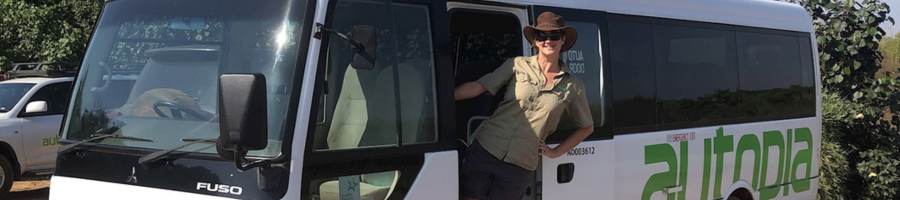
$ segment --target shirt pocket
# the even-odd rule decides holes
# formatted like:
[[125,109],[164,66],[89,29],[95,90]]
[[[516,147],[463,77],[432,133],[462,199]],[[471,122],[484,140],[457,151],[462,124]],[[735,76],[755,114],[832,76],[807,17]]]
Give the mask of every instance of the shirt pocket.
[[519,70],[515,70],[515,79],[517,83],[524,84],[533,84],[533,80],[532,79],[527,73],[527,72]]
[[534,81],[531,76],[529,76],[526,72],[519,70],[515,70],[515,81],[514,88],[510,88],[515,94],[516,99],[522,101],[533,101],[533,94],[535,85]]

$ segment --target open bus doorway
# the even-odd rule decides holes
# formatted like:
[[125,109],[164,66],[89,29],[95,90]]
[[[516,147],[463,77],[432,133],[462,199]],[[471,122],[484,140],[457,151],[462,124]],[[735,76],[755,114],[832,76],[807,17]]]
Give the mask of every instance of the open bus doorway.
[[[498,68],[507,59],[523,55],[523,49],[521,31],[521,25],[517,17],[508,13],[478,10],[460,9],[454,9],[450,11],[451,15],[450,23],[453,46],[455,87],[463,83],[474,81]],[[456,102],[456,123],[458,139],[466,144],[472,141],[472,134],[478,126],[492,114],[502,100],[505,89],[501,89],[496,95],[485,93],[477,97]],[[461,152],[464,152],[466,145],[461,145]]]
[[[454,87],[464,83],[477,80],[481,77],[492,72],[508,59],[523,55],[522,28],[523,26],[514,14],[503,12],[457,8],[450,10],[451,40],[453,44]],[[485,93],[473,98],[456,101],[456,126],[460,161],[458,169],[462,170],[467,148],[473,140],[475,130],[494,113],[502,99],[506,89],[502,88],[495,94]]]

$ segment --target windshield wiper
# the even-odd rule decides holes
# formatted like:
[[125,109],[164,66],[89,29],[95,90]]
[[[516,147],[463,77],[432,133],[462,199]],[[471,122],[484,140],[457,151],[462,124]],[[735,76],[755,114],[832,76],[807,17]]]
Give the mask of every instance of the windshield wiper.
[[143,166],[147,166],[147,164],[152,163],[165,158],[168,158],[171,153],[177,150],[188,146],[193,144],[200,143],[215,143],[217,140],[217,138],[208,139],[190,138],[183,138],[182,141],[185,142],[189,142],[182,145],[172,148],[164,150],[151,153],[144,156],[139,159],[139,164]]
[[104,130],[97,134],[92,134],[91,137],[85,140],[75,143],[62,146],[57,150],[58,154],[62,154],[67,153],[80,148],[76,148],[85,143],[95,141],[100,141],[109,138],[114,138],[130,140],[149,142],[153,142],[152,140],[141,138],[129,136],[111,134],[120,129],[118,127],[114,127]]

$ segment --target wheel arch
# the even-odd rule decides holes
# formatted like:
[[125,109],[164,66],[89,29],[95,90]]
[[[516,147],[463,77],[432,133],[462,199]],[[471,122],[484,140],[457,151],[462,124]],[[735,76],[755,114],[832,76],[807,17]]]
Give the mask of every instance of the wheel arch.
[[0,155],[2,155],[7,158],[12,166],[14,171],[15,179],[13,180],[18,180],[21,176],[21,166],[17,157],[15,151],[12,147],[12,146],[5,142],[1,141],[0,142]]
[[754,200],[754,198],[752,194],[749,189],[745,188],[738,188],[732,192],[729,196],[730,197],[735,197],[741,200]]

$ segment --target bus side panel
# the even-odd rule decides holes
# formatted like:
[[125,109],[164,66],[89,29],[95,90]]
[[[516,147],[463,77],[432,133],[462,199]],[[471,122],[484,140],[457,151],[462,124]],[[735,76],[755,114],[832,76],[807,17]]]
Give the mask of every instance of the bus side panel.
[[[60,176],[54,176],[51,180],[51,184],[55,186],[50,190],[49,199],[57,200],[58,199],[81,199],[104,200],[137,199],[180,199],[203,200],[224,200],[232,198],[186,192],[166,189],[162,189],[155,187],[149,187],[101,181],[74,177]],[[103,188],[103,192],[84,192],[88,189],[96,189]]]
[[[542,165],[543,173],[541,173],[542,191],[542,199],[613,199],[616,187],[616,167],[611,164],[616,162],[615,157],[615,145],[613,140],[599,140],[597,141],[584,141],[564,155],[554,159],[550,159],[546,157],[542,157]],[[571,179],[566,178],[571,175]]]
[[[616,189],[616,199],[662,200],[667,199],[713,199],[726,197],[735,189],[731,186],[743,185],[752,192],[765,188],[772,188],[757,193],[758,199],[791,199],[814,196],[817,185],[816,180],[810,180],[817,177],[819,148],[821,137],[821,124],[818,118],[804,118],[798,119],[685,129],[657,132],[620,135],[615,137],[616,173],[616,183],[620,183]],[[777,186],[792,183],[782,187]]]
[[445,152],[426,153],[424,164],[421,170],[410,188],[408,193],[405,199],[449,199],[447,200],[457,199],[459,188],[459,176],[455,172],[459,171],[458,166],[458,158],[457,151],[443,151]]

